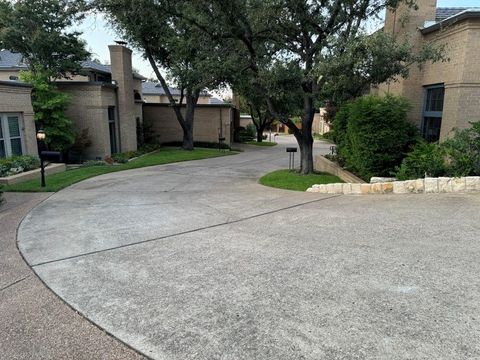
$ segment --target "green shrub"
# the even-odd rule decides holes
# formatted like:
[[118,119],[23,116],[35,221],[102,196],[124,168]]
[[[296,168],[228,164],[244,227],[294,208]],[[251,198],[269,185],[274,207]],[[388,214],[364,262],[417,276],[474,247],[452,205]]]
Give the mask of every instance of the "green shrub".
[[87,167],[102,166],[106,166],[107,164],[106,162],[99,160],[89,160],[83,163],[82,163],[80,167]]
[[402,161],[406,154],[418,140],[418,130],[406,119],[410,106],[406,99],[400,97],[388,96],[383,97],[373,96],[366,96],[344,105],[338,112],[334,121],[334,139],[337,145],[338,153],[348,169],[367,181],[373,176],[389,176]]
[[[219,147],[222,149],[230,149],[229,145],[224,143],[220,144],[215,142],[204,142],[194,141],[194,147],[205,148],[211,148],[218,149]],[[181,147],[183,142],[179,141],[174,141],[172,142],[166,142],[162,144],[164,146]]]
[[239,134],[240,142],[247,142],[256,139],[256,129],[254,125],[252,124],[248,124],[246,128],[239,131]]
[[329,132],[325,132],[322,136],[324,139],[333,141],[334,137],[334,135],[333,131],[327,131]]
[[398,168],[395,176],[399,180],[403,180],[423,178],[426,174],[430,177],[437,177],[445,175],[446,171],[447,171],[445,159],[445,150],[442,145],[434,143],[426,143],[422,142],[417,145],[414,148],[403,160],[401,166]]
[[116,153],[111,155],[112,160],[117,163],[127,163],[129,159],[124,153]]
[[20,156],[16,156],[0,159],[0,177],[8,176],[13,174],[27,171],[35,169],[39,167],[39,160],[37,157],[29,155],[24,155]]
[[462,130],[456,129],[453,132],[453,136],[446,140],[442,145],[445,149],[448,161],[448,175],[457,177],[466,176],[473,176],[480,175],[480,122],[471,122],[472,128]]

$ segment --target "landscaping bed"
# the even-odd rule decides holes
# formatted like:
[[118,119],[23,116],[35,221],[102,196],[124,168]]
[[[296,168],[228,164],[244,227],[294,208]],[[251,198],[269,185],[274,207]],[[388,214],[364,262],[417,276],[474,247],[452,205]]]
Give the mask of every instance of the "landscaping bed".
[[223,152],[213,149],[205,149],[199,148],[192,151],[187,151],[175,148],[162,148],[156,152],[142,156],[128,162],[118,165],[108,165],[102,162],[97,162],[87,163],[87,165],[61,173],[52,175],[46,177],[46,187],[40,187],[40,179],[36,179],[16,184],[5,186],[3,191],[32,192],[55,192],[83,180],[100,175],[108,173],[132,169],[178,162],[203,159],[235,154],[236,152],[227,151]]
[[342,183],[342,180],[337,176],[325,173],[317,173],[306,175],[301,174],[297,171],[285,170],[278,170],[273,172],[272,172],[265,175],[259,180],[260,184],[271,187],[289,190],[300,191],[305,191],[315,184]]
[[272,146],[276,146],[277,144],[278,143],[265,141],[260,142],[254,141],[247,141],[246,144],[258,146],[268,147]]

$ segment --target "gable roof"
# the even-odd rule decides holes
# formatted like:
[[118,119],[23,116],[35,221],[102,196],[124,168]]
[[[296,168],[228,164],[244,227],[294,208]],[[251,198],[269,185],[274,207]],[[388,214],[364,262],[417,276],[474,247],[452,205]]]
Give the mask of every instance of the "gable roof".
[[[142,83],[142,93],[145,95],[166,95],[166,94],[161,84],[156,82],[148,81],[146,81]],[[182,94],[181,93],[180,89],[173,87],[169,87],[170,92],[174,96],[179,96]],[[199,94],[202,96],[210,96],[209,92],[203,91]]]
[[[23,58],[21,54],[12,52],[8,50],[0,50],[0,69],[24,70],[29,68],[23,61]],[[86,60],[81,62],[82,69],[87,70],[104,73],[107,74],[111,74],[111,66],[102,64],[92,60]],[[137,79],[144,80],[145,78],[139,74],[133,72],[133,77]]]

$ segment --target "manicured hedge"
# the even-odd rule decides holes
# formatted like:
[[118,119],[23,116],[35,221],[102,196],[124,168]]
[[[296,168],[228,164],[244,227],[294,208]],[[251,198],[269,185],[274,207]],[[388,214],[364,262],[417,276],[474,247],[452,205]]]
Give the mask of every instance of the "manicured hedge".
[[401,163],[404,157],[418,140],[419,135],[417,128],[406,119],[410,106],[406,99],[389,95],[384,97],[374,96],[361,97],[343,106],[337,114],[333,123],[334,131],[334,140],[337,145],[338,153],[344,163],[346,168],[367,181],[373,176],[390,176]]

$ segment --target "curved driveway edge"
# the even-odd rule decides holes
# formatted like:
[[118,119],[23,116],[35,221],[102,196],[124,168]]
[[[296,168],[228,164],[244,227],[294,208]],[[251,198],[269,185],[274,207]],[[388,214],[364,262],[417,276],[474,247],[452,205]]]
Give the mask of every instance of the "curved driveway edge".
[[[57,193],[30,213],[19,230],[19,247],[36,272],[58,295],[93,321],[130,345],[155,359],[384,359],[427,358],[444,359],[480,357],[480,288],[479,195],[384,196],[380,197],[331,196],[266,188],[257,183],[258,176],[289,164],[284,150],[290,138],[284,138],[278,147],[247,150],[239,155],[109,174],[88,180]],[[316,150],[329,150],[327,145]]]
[[16,244],[16,233],[17,227],[27,212],[47,198],[49,194],[5,193],[6,202],[0,205],[0,266],[1,270],[0,285],[0,354],[1,359],[144,359],[140,355],[111,337],[78,314],[44,286],[24,261],[18,251]]

